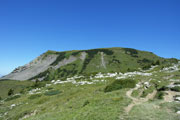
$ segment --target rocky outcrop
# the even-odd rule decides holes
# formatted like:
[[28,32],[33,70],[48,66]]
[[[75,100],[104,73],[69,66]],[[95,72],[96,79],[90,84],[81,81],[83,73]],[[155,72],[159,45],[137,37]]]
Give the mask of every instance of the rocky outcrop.
[[38,75],[39,73],[43,72],[49,68],[50,64],[51,64],[56,60],[57,56],[58,55],[53,54],[51,55],[49,55],[45,57],[46,56],[42,55],[28,64],[25,65],[17,68],[11,73],[1,78],[1,79],[5,79],[20,80],[27,80],[33,77],[34,76]]

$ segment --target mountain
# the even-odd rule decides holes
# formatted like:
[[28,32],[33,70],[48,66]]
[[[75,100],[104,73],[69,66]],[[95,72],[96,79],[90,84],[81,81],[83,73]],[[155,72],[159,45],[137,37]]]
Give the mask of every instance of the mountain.
[[150,52],[143,51],[127,48],[106,48],[102,49],[98,49],[60,52],[52,51],[48,51],[37,58],[30,63],[16,69],[12,73],[2,78],[5,80],[0,80],[0,120],[179,120],[180,116],[180,61],[176,59],[168,59],[162,58]]
[[147,69],[151,67],[151,65],[167,64],[170,62],[177,62],[177,60],[175,59],[167,59],[159,57],[151,52],[142,51],[134,49],[128,48],[104,48],[102,49],[80,50],[68,51],[60,52],[52,51],[48,51],[37,58],[31,62],[23,66],[17,68],[11,73],[3,77],[2,79],[23,80],[30,80],[34,79],[45,80],[62,79],[68,77],[66,76],[71,76],[79,74],[94,74],[100,72],[104,73],[113,72],[121,72],[136,71],[140,69]]

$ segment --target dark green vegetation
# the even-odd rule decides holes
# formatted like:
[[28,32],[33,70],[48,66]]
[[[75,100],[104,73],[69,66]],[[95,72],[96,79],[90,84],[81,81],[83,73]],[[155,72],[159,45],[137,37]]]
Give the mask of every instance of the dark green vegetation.
[[8,92],[8,96],[10,96],[14,94],[14,90],[12,89],[11,88]]
[[170,89],[173,91],[180,92],[180,86],[176,86]]
[[[171,64],[172,63],[176,63],[179,61],[175,59],[166,59],[159,57],[152,53],[151,52],[141,51],[129,48],[105,48],[101,49],[82,50],[76,51],[69,51],[61,52],[49,51],[45,53],[44,54],[45,57],[49,55],[54,54],[58,55],[57,59],[52,63],[50,68],[36,76],[30,79],[44,78],[46,81],[55,79],[56,80],[61,78],[61,79],[72,76],[80,74],[89,75],[94,73],[103,72],[101,73],[116,72],[121,72],[123,73],[132,71],[136,71],[140,70],[137,68],[141,68],[145,70],[150,68],[153,65],[160,65],[162,68],[167,66]],[[53,69],[53,67],[63,60],[68,59],[71,57],[69,56],[73,56],[77,58],[75,61],[60,67],[61,68]],[[84,59],[85,60],[80,59],[82,53],[85,53],[86,55]]]
[[107,85],[105,89],[104,88],[104,92],[111,92],[117,90],[119,90],[125,88],[134,88],[136,84],[136,81],[134,80],[129,79],[125,79],[123,80],[116,80],[111,83],[112,84]]
[[163,91],[159,91],[156,95],[155,97],[158,99],[163,99],[163,98],[165,94]]

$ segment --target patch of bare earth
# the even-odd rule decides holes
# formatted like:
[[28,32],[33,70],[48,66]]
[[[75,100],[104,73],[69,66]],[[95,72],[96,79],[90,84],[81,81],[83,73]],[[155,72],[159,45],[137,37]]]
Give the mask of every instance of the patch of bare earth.
[[148,94],[145,98],[136,98],[132,97],[132,93],[133,91],[138,89],[140,87],[136,87],[126,92],[127,97],[131,99],[132,101],[132,103],[128,105],[125,109],[125,112],[128,114],[135,105],[138,105],[148,101],[149,100],[154,98],[157,92],[155,89],[152,93]]
[[174,96],[179,95],[180,95],[180,93],[179,92],[171,91],[165,91],[166,95],[164,97],[164,101],[166,102],[170,102],[174,101]]

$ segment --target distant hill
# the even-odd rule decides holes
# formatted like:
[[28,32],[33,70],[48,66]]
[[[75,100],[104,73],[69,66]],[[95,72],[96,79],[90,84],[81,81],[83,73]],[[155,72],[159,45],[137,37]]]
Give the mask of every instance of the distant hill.
[[179,60],[173,59],[167,59],[160,57],[156,55],[151,52],[142,51],[134,49],[128,48],[120,48],[116,47],[118,48],[106,48],[100,49],[82,50],[66,51],[62,52],[50,51],[50,50],[40,56],[31,62],[23,66],[17,68],[11,73],[3,77],[2,79],[23,80],[30,80],[34,79],[45,80],[62,79],[71,76],[83,74],[84,75],[94,74],[100,72],[104,73],[113,72],[120,72],[125,73],[123,72],[137,71],[141,69],[147,69],[151,67],[152,65],[167,64],[172,62],[176,62]]

